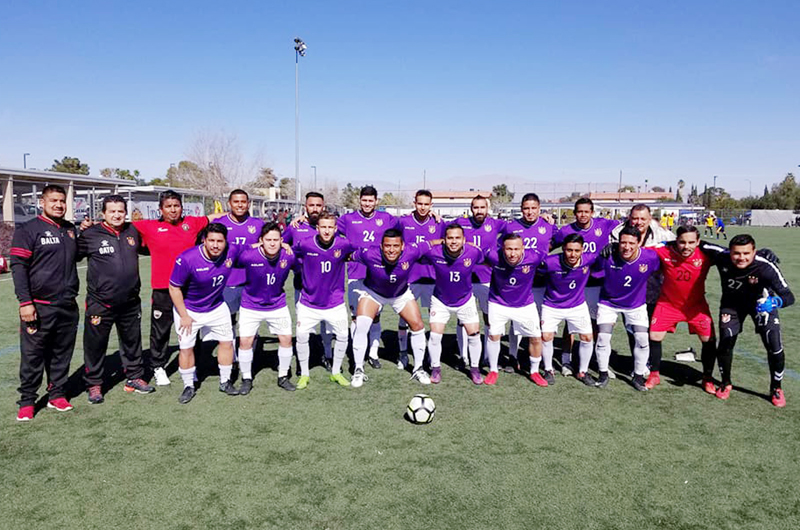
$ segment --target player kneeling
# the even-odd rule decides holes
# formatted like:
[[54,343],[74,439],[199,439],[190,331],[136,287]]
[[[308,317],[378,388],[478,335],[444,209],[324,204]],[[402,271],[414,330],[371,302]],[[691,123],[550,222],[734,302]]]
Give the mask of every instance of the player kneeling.
[[228,255],[227,228],[219,223],[210,223],[205,230],[205,235],[201,244],[185,251],[177,258],[170,279],[169,293],[174,305],[174,321],[179,340],[179,371],[185,387],[178,401],[182,404],[189,403],[195,395],[194,380],[196,369],[194,349],[197,333],[200,332],[202,340],[215,340],[219,341],[218,360],[220,376],[219,390],[229,395],[238,395],[238,391],[230,380],[233,358],[233,333],[229,309],[224,301],[223,293],[226,282],[232,270],[233,260]]
[[546,285],[542,311],[542,336],[546,375],[552,377],[553,340],[560,324],[565,320],[569,334],[578,334],[580,342],[579,349],[579,371],[576,379],[591,387],[597,386],[597,381],[588,373],[593,347],[593,335],[590,314],[585,295],[586,286],[591,276],[591,267],[595,260],[595,255],[585,256],[583,252],[584,240],[580,234],[571,233],[564,237],[562,245],[562,253],[546,257],[543,265]]
[[245,395],[251,391],[253,382],[252,369],[254,340],[261,323],[266,321],[270,333],[277,335],[279,343],[278,352],[279,365],[277,385],[286,391],[293,391],[297,388],[290,382],[288,374],[292,356],[292,324],[291,317],[286,301],[284,285],[295,262],[295,255],[290,251],[282,248],[281,229],[275,222],[262,226],[259,240],[260,246],[241,251],[235,260],[235,265],[244,269],[246,276],[239,315],[239,343],[238,358],[243,380],[238,393]]

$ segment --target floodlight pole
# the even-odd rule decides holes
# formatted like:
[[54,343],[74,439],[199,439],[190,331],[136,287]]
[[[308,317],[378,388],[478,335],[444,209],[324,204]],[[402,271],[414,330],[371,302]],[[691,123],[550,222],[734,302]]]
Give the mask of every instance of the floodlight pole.
[[24,169],[27,169],[27,157],[30,156],[30,153],[24,153],[23,158]]
[[313,169],[314,173],[314,187],[315,191],[318,191],[317,184],[317,168],[314,164],[310,167]]
[[295,44],[294,48],[296,53],[295,84],[295,175],[296,201],[299,205],[301,202],[301,190],[299,176],[300,157],[299,134],[299,57],[305,55],[306,45],[299,37],[294,39]]

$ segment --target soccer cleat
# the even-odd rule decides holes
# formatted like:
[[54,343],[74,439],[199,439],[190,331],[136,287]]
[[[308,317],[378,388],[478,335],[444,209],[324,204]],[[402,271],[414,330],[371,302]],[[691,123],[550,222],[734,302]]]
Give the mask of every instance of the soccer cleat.
[[610,379],[609,374],[611,372],[599,372],[599,378],[597,381],[597,387],[602,388],[604,388],[608,386],[609,380]]
[[194,398],[196,394],[196,389],[192,386],[185,386],[178,400],[180,404],[187,404]]
[[73,406],[63,397],[59,397],[48,401],[47,407],[52,408],[60,412],[64,412],[72,410]]
[[102,392],[101,385],[95,385],[89,387],[87,391],[88,393],[88,402],[91,404],[99,404],[103,403],[104,399]]
[[644,375],[640,375],[636,374],[633,378],[631,382],[633,387],[638,391],[647,391],[648,387],[646,386],[645,381]]
[[154,376],[155,382],[157,386],[166,386],[170,385],[170,381],[165,369],[160,367],[154,370]]
[[24,422],[31,421],[34,416],[35,408],[33,405],[21,406],[16,417],[16,421]]
[[227,381],[224,383],[220,383],[219,388],[220,392],[222,392],[230,396],[234,396],[239,395],[239,391],[234,385],[231,381]]
[[125,384],[124,389],[127,392],[133,392],[145,394],[155,392],[155,388],[147,383],[141,378],[135,379],[128,379]]
[[354,373],[351,379],[350,383],[352,387],[357,388],[363,386],[364,382],[368,379],[362,368],[356,368]]
[[500,369],[506,373],[515,373],[515,371],[519,369],[519,367],[515,360],[510,360],[507,364],[503,365]]
[[323,356],[322,361],[322,365],[325,369],[326,371],[331,372],[332,368],[332,365],[331,360],[326,357]]
[[651,371],[651,372],[647,378],[645,385],[648,389],[652,389],[656,386],[660,384],[660,376],[659,372],[655,371]]
[[726,385],[722,385],[716,390],[715,394],[717,398],[723,400],[727,400],[730,396],[732,389],[731,383]]
[[243,378],[242,383],[239,389],[239,395],[248,395],[252,391],[253,383],[252,379]]
[[409,363],[409,359],[408,354],[406,351],[402,351],[399,356],[397,364],[397,369],[402,370],[408,369],[407,368]]
[[423,385],[427,385],[431,384],[431,380],[427,373],[421,368],[415,371],[414,371],[410,379],[412,380],[416,380]]
[[607,372],[609,380],[610,379],[615,379],[617,378],[615,372],[614,372],[611,370],[610,370]]
[[433,367],[431,368],[431,372],[430,379],[431,383],[437,384],[441,382],[441,367],[437,366],[438,367]]
[[588,373],[584,372],[578,372],[577,379],[587,386],[592,387],[598,387],[598,381],[592,376]]
[[310,381],[310,377],[307,375],[301,375],[298,380],[296,387],[299,390],[306,389],[308,386]]
[[702,383],[702,387],[705,392],[715,396],[716,393],[716,388],[714,383],[712,379],[704,377]]
[[470,370],[470,376],[472,381],[475,385],[479,385],[483,384],[483,378],[480,372],[480,368],[476,367],[471,367]]
[[494,371],[490,371],[484,380],[484,384],[489,385],[495,385],[497,382],[498,376],[498,372]]
[[374,369],[381,369],[382,367],[380,360],[377,358],[371,358],[371,357],[367,359],[368,364]]
[[[277,384],[279,387],[287,391],[296,391],[296,386],[290,381],[288,376],[282,376],[278,377]],[[250,381],[252,385],[252,380],[243,380],[243,387],[244,385],[244,381]],[[239,392],[241,395],[241,388]]]
[[771,400],[772,404],[778,408],[782,408],[786,406],[786,402],[784,394],[781,388],[772,390]]
[[562,365],[561,371],[561,375],[565,377],[569,377],[573,375],[574,373],[572,368],[570,364],[564,363],[566,364]]
[[340,373],[335,373],[337,374],[331,374],[330,377],[330,381],[338,384],[343,387],[348,387],[350,386],[350,382]]
[[546,387],[548,386],[548,382],[544,379],[538,371],[534,371],[536,372],[531,373],[530,378],[536,385],[542,387]]
[[552,370],[545,370],[544,374],[544,378],[550,386],[555,385],[554,371]]

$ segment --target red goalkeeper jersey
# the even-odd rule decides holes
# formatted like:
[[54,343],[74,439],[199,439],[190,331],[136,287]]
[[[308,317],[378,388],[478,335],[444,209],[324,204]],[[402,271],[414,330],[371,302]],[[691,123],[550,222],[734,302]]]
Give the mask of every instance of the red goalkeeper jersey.
[[133,224],[142,237],[143,244],[147,246],[151,255],[151,288],[156,289],[167,289],[175,260],[181,253],[194,245],[198,234],[208,223],[208,219],[203,217],[186,216],[175,225],[161,220],[146,220],[134,221]]
[[693,307],[705,304],[705,281],[713,261],[698,248],[688,257],[684,258],[680,253],[669,246],[662,246],[655,249],[661,261],[663,277],[664,279],[658,303],[668,303],[677,308]]

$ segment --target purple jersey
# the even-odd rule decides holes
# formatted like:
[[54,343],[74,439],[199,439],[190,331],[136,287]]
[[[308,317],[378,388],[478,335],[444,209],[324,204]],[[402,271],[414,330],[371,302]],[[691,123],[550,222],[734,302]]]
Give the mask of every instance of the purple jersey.
[[502,235],[513,233],[519,235],[522,239],[524,250],[534,249],[546,254],[550,249],[550,243],[554,233],[554,226],[540,216],[534,223],[529,224],[522,219],[514,219],[507,222],[503,229]]
[[224,301],[222,293],[228,279],[232,272],[233,261],[228,254],[228,248],[217,260],[211,260],[206,257],[202,249],[202,244],[191,248],[181,253],[175,262],[170,279],[170,285],[181,288],[186,308],[193,311],[204,313],[212,311],[221,305]]
[[[489,217],[486,217],[483,223],[477,224],[472,216],[468,218],[460,218],[455,221],[463,228],[466,242],[474,245],[478,247],[485,253],[496,249],[498,245],[498,240],[506,221]],[[476,283],[489,283],[491,278],[491,270],[489,265],[484,263],[477,267],[473,271],[473,281]]]
[[599,303],[619,309],[634,309],[646,303],[647,280],[651,275],[660,269],[660,261],[654,249],[642,248],[635,260],[629,262],[625,261],[617,255],[611,256],[605,259],[601,258],[595,263],[595,267],[604,271],[605,277],[600,296]]
[[286,306],[284,284],[295,263],[295,255],[281,248],[278,254],[272,259],[268,258],[261,247],[256,248],[248,248],[238,253],[234,261],[235,265],[242,268],[246,276],[246,281],[242,295],[241,306],[248,309],[267,311],[278,309]]
[[295,228],[290,225],[283,231],[282,236],[283,241],[291,246],[293,246],[299,242],[317,235],[317,231],[316,226],[312,226],[307,222],[302,222]]
[[555,308],[573,308],[585,302],[585,294],[584,290],[592,273],[592,266],[597,256],[583,254],[579,265],[573,268],[565,263],[563,254],[555,254],[546,257],[542,266],[541,272],[545,279],[545,291],[543,305]]
[[[583,256],[597,256],[602,249],[610,242],[609,238],[612,231],[619,223],[619,221],[600,217],[593,218],[587,228],[579,228],[575,222],[561,227],[554,237],[554,245],[560,247],[563,243],[564,238],[570,234],[578,234],[582,236],[584,240],[583,249]],[[603,271],[594,270],[591,274],[591,278],[596,279],[603,278]]]
[[[235,221],[229,214],[215,221],[226,226],[228,230],[227,239],[228,244],[232,249],[241,250],[253,244],[258,242],[259,236],[264,223],[261,219],[255,217],[249,216],[241,223]],[[234,267],[226,285],[230,287],[242,285],[245,281],[245,272],[243,268]]]
[[433,266],[435,274],[435,283],[433,295],[448,307],[459,307],[468,301],[472,295],[472,275],[475,270],[484,260],[484,255],[482,251],[471,245],[465,245],[460,255],[454,259],[446,253],[444,245],[437,245],[425,253],[425,257]]
[[[368,248],[374,245],[380,245],[384,232],[389,229],[397,227],[397,219],[389,213],[381,211],[376,211],[369,217],[365,217],[359,210],[341,216],[337,222],[337,233],[345,238],[356,248]],[[366,272],[365,265],[355,262],[350,262],[347,267],[348,279],[364,279]]]
[[414,263],[418,261],[423,253],[431,248],[425,241],[419,246],[412,244],[406,244],[402,253],[394,265],[388,264],[384,259],[381,247],[376,245],[366,249],[362,248],[353,253],[353,260],[365,266],[366,274],[364,285],[377,294],[386,298],[394,298],[401,295],[408,288],[409,280]]
[[489,301],[508,307],[524,307],[534,303],[532,287],[536,271],[546,254],[534,248],[523,251],[522,261],[514,266],[508,264],[502,251],[494,250],[488,254],[486,260],[491,266],[491,279],[489,295]]
[[[444,223],[436,221],[433,216],[429,216],[424,222],[419,223],[413,213],[408,215],[400,217],[398,223],[403,235],[403,239],[406,245],[416,244],[435,239],[442,239],[444,236]],[[434,272],[432,266],[427,263],[416,262],[411,265],[411,273],[409,277],[409,283],[413,283],[423,279],[434,279]]]
[[330,247],[324,248],[318,243],[318,238],[314,237],[295,243],[294,252],[300,261],[301,274],[303,279],[299,302],[311,308],[318,309],[329,309],[344,304],[345,264],[348,257],[355,249],[345,238],[335,237]]

